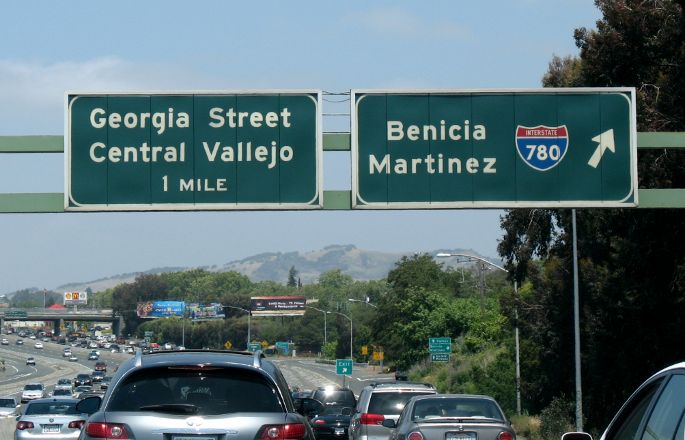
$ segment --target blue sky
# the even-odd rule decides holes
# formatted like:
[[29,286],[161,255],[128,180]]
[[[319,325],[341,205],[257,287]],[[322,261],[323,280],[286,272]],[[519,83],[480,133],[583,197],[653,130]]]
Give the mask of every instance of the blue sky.
[[[218,1],[47,1],[10,2],[3,4],[3,25],[0,29],[0,135],[64,134],[64,91],[295,89],[300,88],[345,92],[355,88],[537,88],[552,56],[578,54],[572,38],[575,27],[593,27],[600,14],[591,0],[387,1],[370,2],[280,1],[244,2]],[[53,288],[69,281],[80,281],[163,266],[189,266],[219,264],[262,252],[315,250],[330,244],[353,244],[365,249],[414,252],[443,248],[467,248],[495,258],[502,210],[453,210],[447,211],[131,213],[0,215],[0,241],[4,258],[0,270],[0,293],[26,287]],[[63,155],[0,155],[0,192],[63,192]],[[326,153],[324,159],[324,189],[350,189],[350,153]],[[325,117],[323,131],[348,131],[349,118]],[[346,112],[349,104],[325,102],[323,112]]]

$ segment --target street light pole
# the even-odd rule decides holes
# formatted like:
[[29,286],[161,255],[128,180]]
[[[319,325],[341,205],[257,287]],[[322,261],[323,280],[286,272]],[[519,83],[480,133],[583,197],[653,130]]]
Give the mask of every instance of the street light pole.
[[224,305],[223,307],[226,307],[235,309],[240,310],[247,313],[248,317],[248,326],[247,339],[246,350],[249,350],[249,345],[251,341],[251,311],[240,307]]
[[304,307],[309,308],[323,313],[324,321],[324,345],[328,344],[327,343],[327,325],[326,321],[327,317],[327,311],[310,306],[306,306]]
[[350,324],[350,358],[353,362],[353,328],[352,319],[348,316],[344,314],[339,312],[328,311],[325,313],[332,314],[336,314],[344,317],[349,320]]
[[[460,257],[467,258],[467,261],[478,261],[480,291],[481,299],[481,311],[484,307],[484,272],[486,264],[507,273],[510,271],[483,258],[469,254],[455,253],[439,253],[435,256],[440,258],[453,257]],[[521,404],[520,385],[521,381],[520,368],[520,357],[518,319],[518,306],[515,310],[515,345],[516,381],[517,414],[521,415]],[[517,295],[517,282],[514,280],[514,291],[516,297]]]

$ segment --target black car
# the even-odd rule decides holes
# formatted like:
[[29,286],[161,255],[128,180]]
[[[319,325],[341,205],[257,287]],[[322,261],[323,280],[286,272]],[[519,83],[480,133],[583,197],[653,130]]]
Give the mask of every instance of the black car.
[[93,381],[90,375],[86,373],[82,373],[77,375],[74,381],[74,386],[89,385],[93,386],[92,385]]
[[352,408],[356,407],[356,398],[353,392],[349,388],[345,388],[334,386],[328,386],[324,387],[320,387],[312,392],[311,398],[316,400],[322,403],[326,406],[333,406],[348,407]]
[[324,408],[322,413],[310,419],[310,423],[318,440],[329,439],[348,439],[348,429],[350,424],[351,416],[353,412],[353,407],[334,405],[329,405]]

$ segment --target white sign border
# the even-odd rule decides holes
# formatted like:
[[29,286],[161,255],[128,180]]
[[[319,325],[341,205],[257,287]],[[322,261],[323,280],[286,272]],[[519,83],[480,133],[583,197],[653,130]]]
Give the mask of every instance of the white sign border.
[[[625,208],[638,206],[637,143],[636,91],[634,87],[581,87],[577,88],[514,88],[492,89],[354,89],[350,91],[350,106],[352,181],[352,210],[439,209],[507,209],[530,208]],[[617,93],[630,94],[630,131],[629,135],[631,187],[629,192],[622,200],[616,201],[510,201],[469,201],[447,202],[366,202],[359,193],[358,140],[358,121],[357,96],[377,94],[417,95],[436,94],[446,95],[495,94],[558,94]]]

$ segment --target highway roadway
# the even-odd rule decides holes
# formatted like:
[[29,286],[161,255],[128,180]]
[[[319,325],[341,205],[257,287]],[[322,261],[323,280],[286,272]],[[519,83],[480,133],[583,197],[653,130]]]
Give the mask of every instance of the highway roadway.
[[[51,342],[43,342],[44,348],[40,349],[33,348],[36,341],[28,338],[20,338],[15,335],[1,335],[9,340],[9,345],[0,345],[0,359],[5,360],[5,371],[0,370],[0,396],[14,396],[18,399],[25,384],[31,382],[39,382],[44,384],[50,393],[58,378],[68,378],[73,379],[78,373],[92,373],[95,361],[89,361],[87,357],[91,350],[78,347],[71,347],[73,352],[78,358],[78,362],[71,362],[62,356],[65,346]],[[112,353],[104,349],[98,349],[100,353],[100,360],[107,362],[108,374],[112,373],[119,364],[132,356],[130,354],[120,353]],[[0,419],[0,439],[4,440],[13,438],[16,422],[14,418]],[[26,359],[32,355],[36,361],[36,366],[26,366]],[[17,339],[23,339],[24,345],[16,345]]]
[[[95,361],[88,361],[87,356],[91,349],[71,347],[78,358],[78,362],[69,362],[62,354],[65,346],[50,342],[43,342],[44,349],[34,349],[35,340],[24,338],[24,345],[16,345],[17,335],[4,336],[9,340],[9,345],[0,345],[0,359],[5,359],[6,371],[0,371],[0,396],[19,396],[25,384],[31,382],[42,382],[51,391],[58,378],[73,378],[79,373],[88,373],[92,372]],[[310,390],[320,386],[343,384],[343,376],[337,375],[333,364],[319,363],[311,359],[280,357],[282,358],[268,358],[279,366],[291,389]],[[353,374],[344,378],[345,385],[358,396],[364,386],[374,381],[390,380],[393,375],[381,374],[377,369],[355,365],[353,369]],[[108,374],[111,374],[120,363],[130,358],[131,354],[119,353],[112,353],[104,349],[100,349],[100,360],[104,360],[108,366]],[[14,418],[0,419],[0,440],[13,438],[16,422]],[[26,359],[32,355],[36,360],[36,367],[26,365]]]

